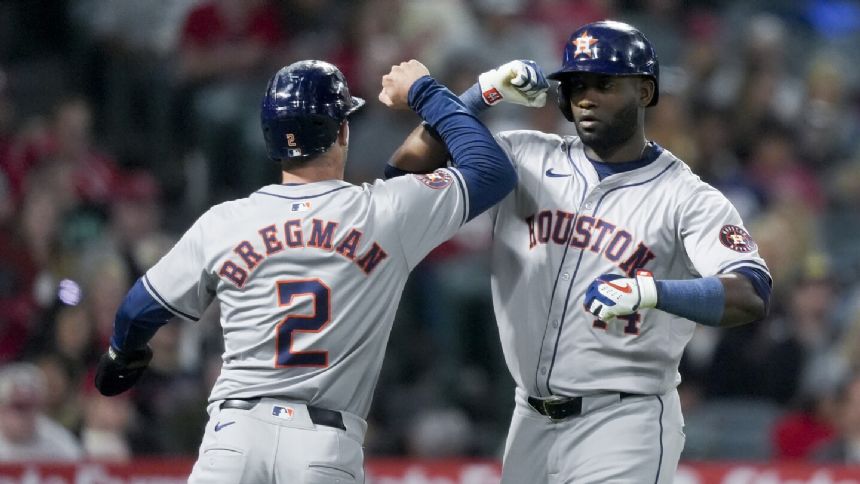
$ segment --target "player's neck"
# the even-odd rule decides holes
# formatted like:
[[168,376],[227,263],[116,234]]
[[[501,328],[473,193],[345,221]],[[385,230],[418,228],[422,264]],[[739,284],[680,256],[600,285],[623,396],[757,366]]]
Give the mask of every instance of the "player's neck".
[[309,183],[335,179],[341,181],[344,177],[344,164],[335,153],[327,153],[303,165],[287,170],[282,170],[282,184]]
[[596,149],[593,147],[585,146],[586,154],[590,159],[605,163],[619,163],[635,161],[641,159],[647,145],[647,141],[643,133],[639,133],[628,140],[623,144],[618,146],[605,149]]

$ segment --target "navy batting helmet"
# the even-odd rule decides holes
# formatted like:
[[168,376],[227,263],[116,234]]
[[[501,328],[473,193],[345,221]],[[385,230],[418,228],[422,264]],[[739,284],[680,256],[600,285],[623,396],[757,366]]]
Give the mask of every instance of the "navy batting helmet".
[[269,156],[272,160],[293,159],[301,160],[326,151],[334,142],[341,122],[364,104],[365,100],[350,95],[344,75],[333,65],[319,60],[307,60],[294,63],[279,70],[268,83],[261,109],[261,122]]
[[645,76],[651,78],[655,85],[655,92],[648,106],[657,105],[658,97],[659,67],[656,52],[646,37],[636,28],[626,23],[605,20],[584,25],[572,33],[566,45],[561,69],[549,75],[548,78],[561,81],[558,88],[558,100],[560,109],[568,120],[573,120],[567,89],[563,80],[572,73],[583,72],[622,76]]

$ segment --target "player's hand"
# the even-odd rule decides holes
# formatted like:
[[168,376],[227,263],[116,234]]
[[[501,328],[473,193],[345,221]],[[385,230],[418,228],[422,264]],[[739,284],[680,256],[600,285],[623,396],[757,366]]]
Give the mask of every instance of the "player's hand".
[[531,60],[515,60],[481,74],[478,81],[484,102],[491,106],[500,102],[507,102],[532,107],[541,107],[545,105],[546,99],[546,94],[549,84],[541,67]]
[[96,387],[103,396],[115,396],[128,390],[136,383],[147,367],[152,358],[152,351],[148,345],[141,349],[131,351],[121,352],[111,346],[106,353],[102,355],[99,361],[94,381]]
[[414,82],[424,76],[429,75],[429,71],[423,64],[414,59],[409,61],[401,63],[392,67],[390,72],[382,77],[382,89],[378,97],[381,102],[387,106],[397,109],[404,109],[408,108],[408,98],[409,90]]
[[657,300],[657,291],[653,276],[649,271],[638,270],[635,278],[627,278],[614,274],[603,274],[590,284],[585,295],[584,305],[586,310],[603,321],[608,321],[615,317],[631,314],[642,308],[652,308],[656,306]]

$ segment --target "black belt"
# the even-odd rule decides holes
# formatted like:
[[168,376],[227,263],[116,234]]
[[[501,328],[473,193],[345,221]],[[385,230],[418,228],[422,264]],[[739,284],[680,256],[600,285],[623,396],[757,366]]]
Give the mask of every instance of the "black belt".
[[[537,412],[554,420],[559,420],[574,416],[578,416],[582,414],[582,405],[583,397],[564,397],[544,399],[528,396],[528,402]],[[631,393],[621,392],[619,394],[621,399],[636,395]]]
[[[341,412],[318,407],[309,405],[306,405],[307,410],[311,421],[316,425],[321,425],[346,430]],[[226,399],[220,405],[220,409],[229,409],[252,410],[261,400],[261,398],[251,398],[247,399]]]

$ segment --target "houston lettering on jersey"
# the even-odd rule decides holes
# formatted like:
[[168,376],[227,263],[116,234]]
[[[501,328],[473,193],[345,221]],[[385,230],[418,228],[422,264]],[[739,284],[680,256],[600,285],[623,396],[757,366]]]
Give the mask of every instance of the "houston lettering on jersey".
[[339,222],[321,220],[315,218],[309,221],[302,219],[292,219],[284,222],[282,232],[276,224],[269,225],[258,230],[259,238],[254,244],[245,239],[234,247],[233,252],[237,257],[229,259],[223,262],[218,272],[219,276],[240,288],[244,286],[250,273],[268,257],[290,249],[314,248],[327,251],[334,251],[353,262],[367,275],[374,271],[387,256],[385,251],[376,241],[362,254],[356,254],[363,234],[360,230],[353,228],[338,231]]
[[636,270],[642,268],[656,256],[643,241],[636,241],[635,245],[631,233],[604,219],[557,210],[544,210],[534,215],[529,216],[525,219],[529,232],[529,250],[537,245],[551,243],[562,245],[568,244],[572,247],[589,250],[605,257],[616,265],[630,277],[634,277]]

